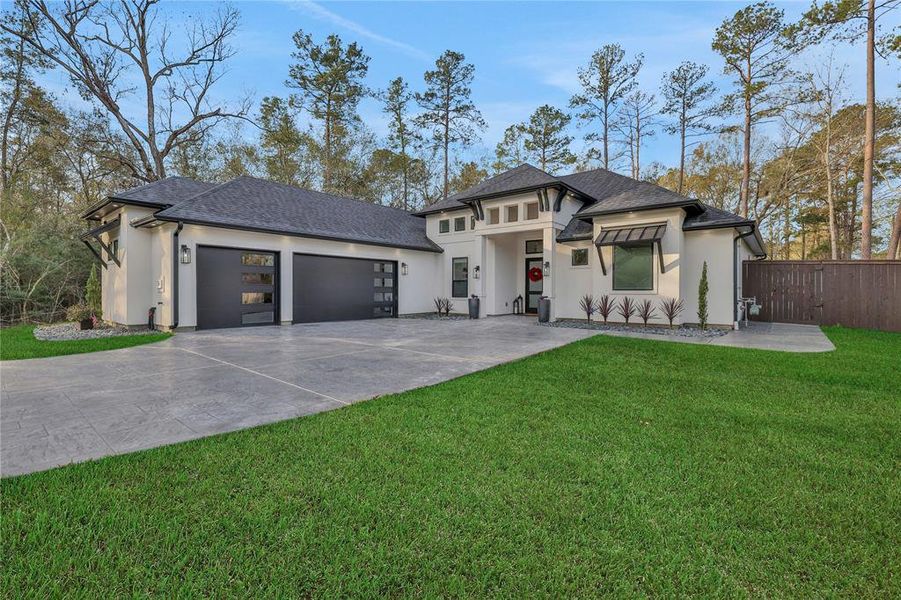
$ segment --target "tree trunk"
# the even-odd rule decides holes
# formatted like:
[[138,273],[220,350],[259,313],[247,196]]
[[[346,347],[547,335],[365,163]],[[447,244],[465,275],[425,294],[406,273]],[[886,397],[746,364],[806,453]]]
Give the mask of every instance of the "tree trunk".
[[685,148],[686,130],[684,112],[683,110],[680,126],[680,167],[677,193],[682,194],[684,182],[685,160]]
[[873,175],[875,140],[875,87],[874,64],[875,24],[875,0],[868,0],[866,54],[867,52],[866,77],[866,103],[863,180],[861,230],[861,259],[870,259],[872,254],[872,217]]
[[830,104],[826,127],[826,143],[824,157],[824,162],[827,185],[828,218],[830,241],[831,259],[835,261],[838,257],[838,246],[835,213],[834,188],[832,172],[831,157],[831,133],[832,109]]
[[901,201],[899,205],[894,217],[890,239],[886,257],[889,259],[901,259]]
[[324,147],[323,184],[323,191],[329,192],[331,189],[331,116],[331,100],[328,100],[326,104],[325,124]]
[[740,215],[745,218],[748,218],[750,177],[751,129],[751,99],[749,93],[746,91],[745,98],[744,130],[743,149],[743,163],[741,184],[740,191]]
[[603,164],[605,170],[609,170],[608,153],[608,117],[609,117],[607,104],[605,103],[604,107],[603,132]]

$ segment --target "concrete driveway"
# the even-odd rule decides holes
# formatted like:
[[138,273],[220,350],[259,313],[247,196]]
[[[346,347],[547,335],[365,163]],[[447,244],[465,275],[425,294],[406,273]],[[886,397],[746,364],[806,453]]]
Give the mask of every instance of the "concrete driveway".
[[164,342],[121,350],[51,358],[0,363],[2,402],[0,409],[0,474],[7,476],[37,471],[69,463],[169,444],[329,410],[377,396],[433,384],[588,337],[595,332],[575,329],[536,327],[532,318],[500,317],[480,320],[436,321],[416,319],[393,319],[181,333]]

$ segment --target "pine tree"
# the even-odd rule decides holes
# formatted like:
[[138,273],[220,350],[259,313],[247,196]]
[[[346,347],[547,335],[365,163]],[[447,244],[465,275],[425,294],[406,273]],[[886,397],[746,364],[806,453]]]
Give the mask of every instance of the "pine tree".
[[524,135],[524,147],[537,162],[542,170],[552,172],[576,162],[576,156],[569,150],[573,138],[565,133],[566,129],[571,121],[571,117],[560,110],[549,105],[543,105],[536,110],[522,127]]
[[708,320],[708,293],[709,289],[708,280],[708,271],[707,262],[704,261],[698,289],[698,308],[697,312],[698,320],[701,329],[706,329]]
[[465,56],[461,53],[447,50],[436,61],[436,69],[425,72],[426,92],[416,94],[416,101],[423,110],[416,121],[419,126],[431,131],[435,147],[441,151],[443,156],[443,178],[442,193],[445,199],[449,194],[450,168],[450,146],[454,144],[464,148],[473,144],[478,138],[478,131],[486,129],[486,124],[481,114],[471,100],[471,84],[474,78],[475,66],[465,62]]

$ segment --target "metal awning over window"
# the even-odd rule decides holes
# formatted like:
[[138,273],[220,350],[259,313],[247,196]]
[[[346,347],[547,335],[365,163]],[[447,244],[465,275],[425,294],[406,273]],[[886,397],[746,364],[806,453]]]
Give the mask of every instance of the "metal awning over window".
[[657,245],[660,271],[664,273],[664,267],[661,242],[666,230],[666,223],[655,223],[651,224],[627,227],[603,229],[595,240],[597,250],[603,274],[607,274],[606,268],[601,247],[619,245],[623,246],[646,245]]
[[115,252],[102,240],[101,235],[119,228],[121,223],[121,218],[116,216],[116,219],[92,229],[84,233],[80,237],[81,241],[89,248],[103,267],[106,268],[107,264],[103,259],[101,254],[91,245],[90,240],[96,241],[107,254],[120,268],[121,264]]

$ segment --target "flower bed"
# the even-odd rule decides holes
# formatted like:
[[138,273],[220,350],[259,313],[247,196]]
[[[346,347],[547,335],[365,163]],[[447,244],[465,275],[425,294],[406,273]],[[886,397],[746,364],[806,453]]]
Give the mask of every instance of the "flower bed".
[[730,329],[715,328],[701,329],[696,327],[682,326],[675,326],[671,329],[664,325],[650,325],[646,327],[640,324],[607,323],[593,321],[589,324],[586,320],[563,319],[555,322],[539,323],[541,326],[596,330],[601,331],[610,331],[630,333],[642,333],[669,336],[703,338],[718,337],[728,333]]

